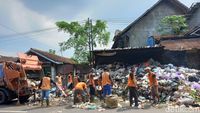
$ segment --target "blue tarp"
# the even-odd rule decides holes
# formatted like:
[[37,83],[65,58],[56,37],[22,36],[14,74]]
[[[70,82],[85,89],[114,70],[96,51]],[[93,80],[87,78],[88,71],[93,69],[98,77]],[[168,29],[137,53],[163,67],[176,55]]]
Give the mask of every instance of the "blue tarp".
[[151,36],[147,38],[147,43],[146,41],[147,44],[145,45],[152,47],[154,47],[155,43],[154,37],[152,36]]
[[0,64],[0,77],[1,79],[4,75],[3,70],[3,66],[4,65]]

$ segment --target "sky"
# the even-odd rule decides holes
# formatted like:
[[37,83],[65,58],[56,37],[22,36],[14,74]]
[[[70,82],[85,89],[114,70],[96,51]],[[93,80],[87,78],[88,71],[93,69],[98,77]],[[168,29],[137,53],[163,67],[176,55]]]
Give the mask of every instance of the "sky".
[[[67,40],[69,36],[67,33],[62,32],[58,32],[55,22],[60,21],[65,21],[70,22],[74,21],[83,22],[89,18],[93,20],[101,19],[107,21],[107,30],[111,33],[110,38],[110,43],[106,46],[94,48],[97,49],[107,49],[111,48],[113,42],[112,40],[116,29],[122,30],[141,15],[159,0],[0,0],[0,55],[9,56],[16,56],[18,52],[27,52],[30,48],[34,48],[46,51],[50,49],[56,50],[56,54],[61,55],[67,57],[72,57],[73,53],[73,49],[67,50],[61,53],[58,43]],[[184,4],[189,7],[195,2],[199,2],[200,0],[179,0]]]

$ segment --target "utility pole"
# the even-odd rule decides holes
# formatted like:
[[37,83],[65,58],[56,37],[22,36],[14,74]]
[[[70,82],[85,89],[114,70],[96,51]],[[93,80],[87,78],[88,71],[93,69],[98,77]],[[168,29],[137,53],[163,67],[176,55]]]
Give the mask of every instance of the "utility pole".
[[92,28],[93,30],[92,26],[93,28],[92,23],[92,19],[89,19],[88,17],[88,34],[89,42],[88,40],[89,50],[89,58],[90,56],[89,61],[93,68],[93,66],[94,60],[92,52],[94,49],[94,42],[92,31],[93,32]]
[[91,65],[92,60],[90,59],[92,58],[91,51],[91,35],[90,24],[90,20],[89,17],[87,23],[88,21],[88,27],[87,31],[89,40],[88,39],[89,52],[89,62]]
[[[93,32],[92,19],[90,20],[90,24],[91,30],[90,31],[91,35],[90,33],[91,41],[91,50],[92,52],[94,49],[94,44],[93,33],[92,35]],[[91,60],[92,67],[93,69],[94,63],[94,56],[91,51]]]

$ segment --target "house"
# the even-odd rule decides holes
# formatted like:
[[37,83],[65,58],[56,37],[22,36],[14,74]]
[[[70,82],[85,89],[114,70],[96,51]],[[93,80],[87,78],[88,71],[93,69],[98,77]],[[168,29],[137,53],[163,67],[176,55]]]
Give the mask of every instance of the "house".
[[49,53],[48,52],[37,49],[31,48],[30,50],[26,52],[29,55],[34,55],[38,56],[39,60],[42,62],[42,66],[44,71],[44,73],[51,72],[52,78],[55,78],[56,74],[59,73],[65,74],[70,72],[74,71],[75,67],[75,61],[72,60],[68,58],[64,57]]
[[187,19],[190,30],[200,26],[200,2],[197,3],[191,6],[190,10],[188,14],[188,19]]
[[147,38],[154,35],[159,35],[159,32],[158,34],[157,29],[162,18],[166,17],[164,16],[177,15],[185,15],[188,13],[189,9],[189,8],[177,0],[160,0],[155,4],[137,19],[128,26],[122,31],[115,36],[113,40],[114,40],[114,44],[113,44],[112,48],[117,48],[136,47],[145,47]]

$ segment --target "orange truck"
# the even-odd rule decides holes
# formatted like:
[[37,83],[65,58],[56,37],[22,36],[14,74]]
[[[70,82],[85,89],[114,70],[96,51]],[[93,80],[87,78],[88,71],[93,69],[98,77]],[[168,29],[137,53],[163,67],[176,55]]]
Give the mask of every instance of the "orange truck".
[[13,99],[18,98],[20,102],[21,103],[26,102],[31,95],[32,94],[31,89],[32,89],[29,80],[29,78],[38,78],[42,76],[43,74],[41,63],[39,61],[38,57],[33,55],[30,56],[22,53],[19,53],[18,55],[19,59],[19,63],[7,61],[0,64],[0,104],[6,103],[12,100]]

